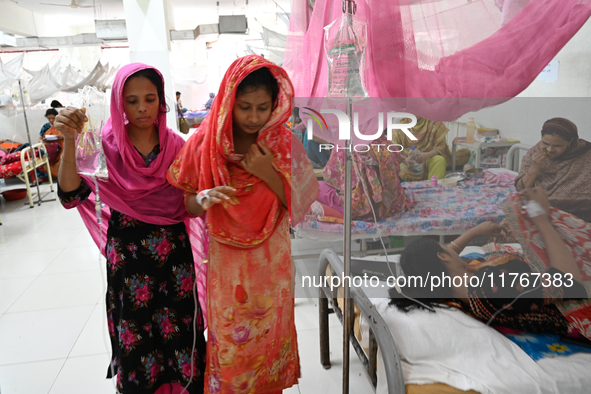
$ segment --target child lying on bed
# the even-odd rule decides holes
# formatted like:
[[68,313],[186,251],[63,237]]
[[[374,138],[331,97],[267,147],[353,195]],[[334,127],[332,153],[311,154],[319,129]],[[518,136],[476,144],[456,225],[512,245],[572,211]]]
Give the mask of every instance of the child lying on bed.
[[[429,286],[409,287],[410,282],[401,290],[403,294],[420,302],[404,298],[393,298],[391,304],[406,312],[413,309],[423,309],[436,307],[457,306],[481,321],[497,326],[501,326],[534,333],[548,333],[566,335],[569,327],[569,321],[556,305],[567,299],[580,299],[589,297],[583,285],[583,278],[570,250],[550,222],[548,213],[550,208],[547,197],[542,188],[524,190],[524,197],[534,205],[528,212],[529,216],[537,228],[546,246],[550,267],[544,274],[533,273],[528,264],[516,256],[508,261],[496,260],[476,272],[458,255],[474,237],[498,235],[502,227],[491,222],[485,222],[471,229],[446,246],[431,239],[419,239],[407,247],[401,256],[400,263],[406,277],[421,277]],[[443,281],[440,286],[431,288],[434,277],[448,276],[456,279],[455,284]]]

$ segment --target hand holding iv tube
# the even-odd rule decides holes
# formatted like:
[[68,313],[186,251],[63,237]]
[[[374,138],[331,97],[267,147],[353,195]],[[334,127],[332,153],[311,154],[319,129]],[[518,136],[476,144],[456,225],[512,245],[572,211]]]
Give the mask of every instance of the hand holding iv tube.
[[78,107],[86,109],[85,114],[88,120],[84,126],[76,141],[76,157],[78,172],[79,174],[104,179],[108,178],[108,172],[104,152],[102,146],[102,131],[106,116],[105,110],[106,106],[106,97],[105,93],[99,91],[94,87],[86,86],[79,91],[79,103]]
[[87,120],[84,124],[80,133],[76,139],[76,161],[78,174],[90,176],[93,180],[95,185],[95,208],[97,220],[97,224],[102,225],[102,207],[98,185],[97,178],[108,179],[108,172],[104,152],[102,146],[102,131],[106,116],[105,110],[106,106],[106,95],[102,92],[98,91],[95,87],[85,86],[79,93],[78,107],[82,109]]

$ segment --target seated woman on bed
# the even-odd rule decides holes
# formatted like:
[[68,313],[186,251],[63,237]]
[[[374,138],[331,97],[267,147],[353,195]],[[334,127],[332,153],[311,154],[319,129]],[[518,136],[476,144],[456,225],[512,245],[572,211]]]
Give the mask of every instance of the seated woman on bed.
[[[533,285],[535,276],[527,275],[532,272],[527,264],[520,260],[511,260],[503,264],[492,264],[473,274],[468,264],[458,255],[474,237],[498,235],[502,227],[491,222],[484,222],[468,231],[446,246],[442,245],[431,239],[422,238],[409,245],[401,255],[400,264],[407,278],[411,276],[419,276],[426,280],[430,276],[468,277],[460,286],[447,286],[434,288],[406,287],[401,289],[404,295],[419,300],[421,305],[407,298],[393,298],[391,304],[397,305],[399,309],[406,311],[428,307],[452,305],[457,306],[481,321],[495,325],[535,333],[542,332],[561,335],[566,335],[568,331],[568,321],[555,306],[555,302],[570,299],[587,298],[581,273],[570,251],[551,224],[547,213],[550,206],[544,191],[540,188],[524,190],[525,197],[538,203],[538,212],[529,215],[537,227],[545,243],[551,268],[547,272],[554,278],[562,278],[551,285],[540,277],[536,285]],[[520,277],[524,273],[529,280],[529,286],[523,286],[519,279],[514,281],[515,272]],[[473,286],[472,275],[486,279],[478,286]],[[495,279],[491,287],[491,277]],[[505,278],[503,287],[502,276]]]
[[[405,134],[401,132],[393,134],[392,142],[403,146],[402,158],[407,159],[412,146],[414,146],[421,152],[420,161],[424,163],[424,169],[423,173],[417,174],[411,171],[407,162],[401,162],[399,176],[403,182],[417,181],[430,179],[434,174],[440,179],[445,178],[446,172],[446,168],[452,164],[452,154],[446,142],[449,129],[441,122],[437,122],[418,117],[417,120],[417,125],[409,129],[417,139],[416,141],[412,140]],[[456,164],[459,166],[466,164],[470,156],[470,151],[466,148],[456,151]]]
[[[407,197],[397,175],[400,168],[398,163],[399,153],[390,151],[383,147],[391,143],[383,136],[369,144],[371,149],[366,152],[353,152],[353,158],[354,162],[352,176],[352,219],[374,221],[372,206],[378,221],[395,216],[409,208],[412,203],[412,193]],[[318,201],[329,206],[342,214],[344,205],[344,187],[345,179],[343,166],[345,152],[342,148],[338,151],[334,148],[323,171],[324,182],[319,182],[320,190]],[[368,200],[368,195],[371,200],[371,206]]]
[[55,118],[58,114],[57,110],[53,108],[51,108],[46,110],[45,117],[47,118],[48,122],[42,126],[39,135],[40,133],[39,140],[37,141],[41,142],[44,137],[46,132],[52,128],[55,120]]
[[576,124],[564,118],[554,118],[545,122],[541,131],[542,138],[540,142],[530,149],[523,159],[519,175],[516,179],[516,187],[518,191],[535,186],[542,186],[548,194],[550,203],[555,207],[579,217],[587,222],[591,222],[591,205],[588,200],[591,193],[591,184],[589,180],[591,164],[591,142],[579,139]]

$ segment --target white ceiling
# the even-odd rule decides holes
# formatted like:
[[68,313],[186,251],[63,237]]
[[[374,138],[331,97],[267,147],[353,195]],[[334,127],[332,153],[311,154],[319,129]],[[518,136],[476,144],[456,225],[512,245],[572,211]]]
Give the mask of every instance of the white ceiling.
[[[75,28],[79,33],[94,32],[94,19],[125,19],[123,0],[76,0],[80,6],[92,6],[92,8],[74,8],[46,5],[42,3],[51,3],[65,5],[69,5],[72,0],[6,0],[43,16],[46,24],[46,36],[51,36],[52,22],[56,23],[57,30],[62,30],[66,27]],[[182,29],[195,28],[199,23],[215,23],[218,15],[246,14],[253,16],[278,12],[282,9],[290,13],[291,0],[171,0],[175,29]],[[203,18],[212,18],[208,22]]]
[[45,5],[42,3],[48,3],[66,5],[70,4],[72,0],[12,0],[12,2],[22,7],[44,16],[67,16],[74,19],[79,18],[84,18],[84,19],[97,17],[97,19],[116,19],[123,16],[124,13],[122,0],[77,0],[76,2],[82,6],[91,6],[94,8],[81,8],[73,9],[68,7]]

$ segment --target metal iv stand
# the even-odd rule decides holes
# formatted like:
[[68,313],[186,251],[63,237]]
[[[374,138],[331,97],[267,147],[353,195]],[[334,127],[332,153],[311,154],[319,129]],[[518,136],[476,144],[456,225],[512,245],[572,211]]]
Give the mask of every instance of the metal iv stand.
[[[27,133],[28,141],[31,153],[30,157],[32,161],[33,166],[33,170],[35,174],[36,185],[38,202],[37,203],[39,207],[43,201],[44,202],[55,201],[56,199],[43,200],[41,194],[39,185],[40,181],[37,175],[36,156],[31,139],[27,116],[26,112],[25,103],[21,82],[19,78],[18,82],[21,98],[21,104],[22,104],[25,123]],[[48,167],[47,169],[49,172],[50,170]],[[25,205],[29,204],[28,201]],[[44,154],[48,154],[45,151]],[[26,173],[25,176],[29,176]]]
[[[347,139],[345,145],[345,164],[344,162],[345,178],[344,211],[344,278],[351,278],[351,226],[352,184],[352,169],[353,159],[351,150],[352,148],[351,140]],[[352,319],[353,303],[350,293],[350,284],[345,279],[344,288],[343,339],[343,359],[342,394],[349,394],[350,351],[350,343],[351,330],[353,323]],[[347,23],[352,25],[352,16],[356,11],[356,4],[354,0],[344,0],[342,4],[342,11],[347,14]],[[353,98],[347,97],[347,112],[350,122],[350,135],[353,135]]]

